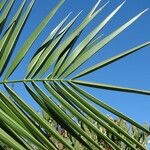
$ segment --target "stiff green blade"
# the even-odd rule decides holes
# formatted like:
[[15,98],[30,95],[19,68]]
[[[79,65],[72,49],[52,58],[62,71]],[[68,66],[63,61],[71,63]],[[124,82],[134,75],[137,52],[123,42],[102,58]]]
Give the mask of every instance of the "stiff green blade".
[[10,24],[4,34],[0,42],[0,52],[1,52],[0,57],[0,59],[4,50],[5,52],[6,45],[7,45],[10,43],[8,42],[11,37],[12,33],[13,35],[13,30],[14,30],[17,23],[24,7],[26,0],[24,0],[21,5],[20,7],[13,18],[12,19]]
[[4,77],[5,79],[9,78],[9,77],[14,71],[25,56],[26,54],[29,50],[32,45],[39,35],[43,30],[50,20],[55,14],[61,5],[63,4],[64,0],[61,0],[58,4],[49,14],[40,24],[29,37],[25,42],[19,51],[16,56],[13,60],[7,72],[6,73],[5,77]]
[[[57,77],[61,76],[64,71],[68,68],[77,57],[79,54],[80,56],[80,54],[91,40],[98,34],[101,30],[109,21],[119,10],[122,6],[123,6],[124,2],[116,8],[107,18],[103,21],[89,34],[88,35],[75,49],[70,55],[64,63],[59,71],[57,76],[55,77]],[[101,10],[103,10],[107,4],[107,2],[105,5],[101,7]]]
[[[88,134],[81,129],[76,122],[75,122],[67,115],[66,114],[66,113],[62,111],[62,109],[54,103],[52,101],[39,87],[38,87],[34,82],[33,85],[35,89],[45,101],[45,102],[48,108],[48,106],[50,106],[57,112],[55,113],[59,113],[59,116],[60,114],[62,118],[66,120],[67,124],[71,125],[71,127],[72,127],[84,137],[86,138],[84,139],[86,139],[98,148],[99,148],[99,145],[93,140],[88,136]],[[52,91],[56,91],[55,90],[50,87],[52,90]],[[44,84],[45,86],[48,84]],[[46,87],[49,88],[49,87],[50,86]]]
[[[62,31],[61,30],[59,34],[51,43],[43,52],[39,58],[37,62],[30,75],[30,78],[34,77],[38,72],[39,70],[39,73],[42,69],[43,68],[46,66],[46,67],[48,66],[46,63],[49,61],[51,61],[50,56],[51,58],[51,56],[54,52],[52,51],[55,51],[55,47],[59,47],[58,46],[60,42],[63,38],[67,32],[71,27],[76,20],[78,18],[79,14],[74,18],[65,26],[65,31],[63,28]],[[49,65],[50,66],[50,63]]]
[[133,125],[137,127],[145,132],[150,134],[150,131],[145,128],[139,124],[135,122],[135,121],[130,118],[126,116],[122,113],[119,112],[110,106],[103,102],[99,99],[95,98],[94,96],[89,94],[89,93],[86,92],[82,89],[78,87],[74,84],[73,85],[70,81],[69,83],[73,89],[80,93],[82,95],[89,99],[89,100],[93,102],[99,106],[114,114],[119,117],[125,120]]
[[[68,92],[68,93],[64,90],[61,88],[62,92],[63,93],[69,97],[70,97],[70,99],[74,100],[74,104],[75,102],[80,108],[80,103],[82,104],[81,109],[84,110],[86,110],[84,111],[97,122],[101,125],[107,130],[117,137],[125,143],[130,147],[133,149],[135,149],[135,147],[131,145],[128,141],[127,138],[128,139],[132,141],[134,143],[139,147],[144,150],[145,150],[145,147],[144,147],[136,140],[130,136],[128,132],[125,131],[114,123],[115,122],[111,120],[105,115],[99,111],[89,103],[82,97],[68,86],[66,86],[66,85],[62,83],[62,84],[64,87]],[[125,139],[119,134],[118,133],[118,132],[120,133],[126,137],[127,139]],[[108,122],[109,126],[102,121],[103,119],[107,124]],[[59,86],[58,83],[57,86]],[[94,114],[94,115],[92,114],[93,112]],[[87,112],[90,111],[92,112]],[[117,133],[116,130],[118,131]],[[71,97],[72,95],[72,99]],[[100,118],[102,119],[99,119]]]
[[[93,15],[90,13],[89,13],[80,25],[65,39],[67,40],[65,40],[57,47],[48,60],[45,64],[43,68],[40,71],[38,77],[42,77],[49,68],[54,62],[55,61],[57,60],[58,56],[60,56],[63,52],[67,50],[68,49],[66,49],[71,42],[75,39],[92,20],[98,13],[95,15],[94,13]],[[95,11],[95,8],[94,9]]]
[[24,147],[17,142],[16,141],[15,139],[14,139],[9,135],[2,129],[0,127],[0,141],[4,141],[3,142],[11,147],[16,150],[26,150]]
[[[0,104],[2,106],[2,110],[8,115],[11,116],[12,119],[16,121],[16,122],[22,126],[22,128],[23,128],[28,132],[30,133],[29,129],[26,127],[22,120],[20,116],[18,116],[18,112],[22,114],[22,113],[18,108],[12,101],[12,100],[1,92],[0,91],[0,95],[2,102]],[[11,114],[12,112],[12,116]]]
[[19,125],[15,120],[11,119],[11,117],[7,115],[7,114],[0,110],[0,120],[4,122],[9,126],[17,133],[21,135],[29,140],[39,147],[41,150],[47,150],[47,148],[46,148],[40,143],[30,134],[23,129],[25,128],[21,128],[23,127]]
[[26,139],[23,139],[20,135],[19,133],[19,135],[7,125],[3,122],[4,123],[1,122],[0,124],[0,128],[4,130],[7,134],[10,134],[8,135],[12,137],[10,138],[16,139],[14,140],[27,150],[32,150],[31,145],[28,144],[30,143],[26,143],[28,142],[24,140]]
[[[6,46],[10,44],[9,40],[12,36],[14,30],[16,26],[20,16],[24,7],[26,0],[24,0],[21,5],[20,7],[13,18],[12,19],[9,25],[2,38],[0,42],[0,52],[1,52],[0,57],[2,60],[1,56],[2,58],[3,53],[5,50]],[[9,51],[7,50],[6,51],[6,52],[9,56]],[[7,58],[6,54],[5,57]],[[8,46],[7,49],[9,49]]]
[[60,32],[65,32],[63,31],[67,29],[66,28],[64,29],[65,28],[61,29],[64,25],[65,23],[72,13],[71,11],[60,23],[55,27],[57,28],[54,28],[54,29],[51,33],[43,44],[44,44],[53,39],[54,38],[56,38],[54,37],[60,34],[62,33]]
[[83,81],[77,80],[71,80],[71,82],[77,84],[89,87],[97,88],[109,90],[119,91],[124,92],[135,93],[139,94],[150,95],[150,91],[136,89],[130,88],[126,88],[118,86],[115,86],[107,84],[96,83]]
[[[22,30],[29,15],[33,6],[34,2],[34,0],[32,0],[25,13],[20,20],[14,30],[10,36],[10,38],[8,42],[8,43],[5,44],[5,47],[3,47],[2,51],[4,51],[2,56],[0,60],[0,75],[2,75],[2,74],[6,68],[6,67],[8,63],[12,53],[18,40],[20,34]],[[21,12],[22,9],[18,9],[21,10],[18,12]]]
[[65,32],[61,34],[55,39],[53,41],[43,52],[40,56],[31,72],[29,76],[27,77],[32,78],[33,78],[43,66],[45,61],[46,60],[47,60],[50,54],[51,54],[55,47],[57,47],[60,42],[64,36],[66,32]]
[[69,13],[68,16],[65,17],[62,21],[50,34],[43,43],[42,45],[37,51],[32,58],[28,66],[27,70],[26,77],[28,77],[30,73],[33,69],[40,57],[44,51],[50,44],[56,35],[58,31],[59,31],[66,21],[70,15],[72,13]]
[[143,11],[129,21],[123,25],[115,31],[105,38],[100,42],[97,44],[90,50],[84,53],[78,60],[79,61],[75,61],[64,74],[62,77],[63,78],[67,77],[68,76],[73,72],[85,62],[97,52],[101,49],[112,40],[124,30],[134,22],[144,13],[149,9],[147,9]]
[[77,56],[77,59],[82,56],[82,54],[89,50],[94,46],[99,43],[101,38],[102,38],[103,34],[101,34],[101,35],[94,39],[82,50],[80,55]]
[[28,85],[24,83],[24,85],[26,89],[28,92],[36,102],[41,108],[47,112],[48,110],[46,106],[44,100],[43,102],[43,98],[42,98],[33,91]]
[[50,73],[47,78],[55,78],[53,77],[58,78],[55,76],[59,70],[62,66],[64,61],[67,59],[69,54],[72,49],[72,48],[80,36],[79,34],[70,44],[68,47],[69,47],[68,50],[59,57],[58,58],[55,65],[53,70],[51,75]]
[[74,77],[72,78],[74,79],[78,78],[90,73],[95,71],[112,63],[118,60],[131,54],[139,50],[140,50],[145,47],[150,45],[150,42],[146,42],[146,43],[140,45],[129,50],[118,55],[106,60],[91,67],[85,70],[78,74]]
[[0,33],[1,33],[7,19],[12,7],[14,3],[14,0],[11,0],[8,4],[3,13],[0,17]]
[[[61,68],[63,63],[69,54],[71,50],[71,46],[65,53],[58,57],[58,58],[56,62],[53,70],[52,73],[50,73],[47,77],[48,79],[53,78],[55,78],[55,76],[57,72],[59,69],[60,68]],[[75,43],[74,40],[73,43]]]
[[[57,59],[59,55],[57,54],[57,55],[56,54],[56,53],[60,53],[57,51],[56,52],[58,45],[59,47],[59,43],[58,43],[56,48],[54,50],[50,56],[48,56],[43,66],[39,71],[39,74],[41,74],[42,70],[46,70],[50,68],[52,64],[52,57],[53,59],[52,54],[54,56],[55,54],[57,56],[54,57],[58,56],[57,57]],[[71,27],[75,22],[81,13],[81,12],[71,20],[64,28],[60,31],[59,36],[62,35],[63,35],[62,38],[62,40],[64,36]],[[34,76],[35,72],[37,72],[37,68],[35,69],[34,70],[32,73]],[[42,61],[44,61],[43,58]]]
[[[80,55],[77,56],[76,60],[76,62],[78,58],[82,56],[82,54],[83,54],[87,51],[91,49],[95,44],[99,43],[101,38],[102,38],[103,34],[99,36],[93,40],[81,51]],[[55,76],[55,78],[56,78],[56,77]]]
[[0,40],[0,59],[2,57],[4,50],[6,46],[7,45],[10,38],[14,29],[15,23],[16,22],[12,23],[12,24],[3,36]]
[[71,150],[73,150],[73,147],[67,143],[55,129],[49,125],[49,123],[44,120],[36,111],[35,113],[35,110],[25,103],[15,92],[6,85],[5,86],[5,87],[8,92],[11,96],[12,97],[14,98],[15,102],[19,104],[23,110],[29,114],[37,123],[40,123],[38,124],[47,130],[45,131],[47,131],[53,135],[54,137],[55,135],[55,138],[61,141],[65,146]]
[[59,95],[57,91],[56,91],[52,88],[45,82],[44,83],[44,84],[47,89],[52,95],[58,99],[60,103],[64,106],[75,116],[84,123],[92,130],[100,136],[105,140],[111,144],[117,149],[115,150],[121,150],[116,144],[105,135],[101,132],[100,132],[98,128],[97,128],[88,120],[82,115],[73,107],[61,96]]
[[[39,95],[37,95],[26,83],[25,86],[28,91],[33,98],[41,107],[48,115],[52,116],[53,119],[56,120],[57,123],[61,125],[61,126],[65,128],[66,126],[66,130],[78,140],[85,146],[88,148],[90,147],[88,145],[85,141],[84,143],[83,139],[79,136],[82,135],[80,131],[82,131],[79,127],[79,133],[81,134],[79,134],[73,129],[69,126],[67,126],[71,124],[66,123],[66,117],[64,121],[64,115],[62,119],[62,116],[60,112],[61,111],[62,113],[62,108],[61,110],[59,106],[52,102],[52,99],[45,99],[46,98],[44,92],[42,92],[42,90],[36,86],[36,83],[34,86],[35,90],[37,91]],[[40,89],[40,93],[38,92]],[[60,111],[57,110],[58,109],[60,109]],[[78,127],[77,125],[74,126]],[[54,110],[52,109],[55,108]],[[41,100],[42,98],[42,102]],[[50,100],[50,102],[48,101]],[[57,111],[55,111],[56,109]],[[96,142],[95,143],[96,145]]]
[[[27,125],[28,130],[33,134],[31,135],[34,135],[36,139],[37,139],[43,143],[49,146],[49,148],[50,146],[52,150],[55,150],[56,149],[52,143],[45,137],[43,133],[41,133],[41,131],[31,122],[27,116],[23,113],[22,112],[15,104],[12,104],[14,103],[10,101],[8,97],[7,97],[2,93],[0,93],[1,98],[3,101],[4,102],[5,100],[9,101],[11,108],[12,109],[16,110],[12,112],[16,113],[14,114],[17,115],[18,115],[19,119],[23,122],[26,127]],[[10,93],[13,99],[14,97],[14,95],[12,95],[13,93],[9,91],[9,95]],[[26,132],[30,133],[27,131],[26,131]],[[8,91],[8,88],[7,89]]]
[[[26,130],[28,130],[25,126],[24,124],[18,117],[14,112],[13,106],[12,108],[9,103],[10,102],[6,102],[4,103],[2,99],[0,102],[0,107],[7,115],[11,116],[11,118],[17,122],[19,124]],[[5,98],[4,100],[6,100]]]
[[8,26],[8,29],[10,27],[12,23],[16,21],[16,23],[19,19],[21,15],[26,2],[26,0],[23,0],[23,1],[18,10],[11,20]]

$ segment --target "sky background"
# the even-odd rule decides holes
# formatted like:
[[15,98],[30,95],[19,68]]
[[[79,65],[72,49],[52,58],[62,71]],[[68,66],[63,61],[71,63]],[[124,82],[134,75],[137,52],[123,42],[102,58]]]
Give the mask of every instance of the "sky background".
[[[115,85],[146,90],[150,90],[150,46],[143,49],[112,64],[81,78],[82,80]],[[74,75],[78,73],[82,70],[113,56],[114,56],[124,51],[139,45],[145,42],[150,40],[150,10],[139,19],[133,24],[124,31],[111,42],[100,51],[96,54],[90,60],[80,67],[81,68],[72,75]],[[84,89],[115,108],[138,122],[142,124],[146,121],[150,124],[150,96],[146,96],[144,95],[127,93],[87,88],[84,87]],[[49,23],[38,39],[31,48],[31,50],[26,56],[23,62],[19,66],[15,73],[12,75],[11,79],[17,78],[22,79],[25,73],[25,69],[36,49],[41,45],[44,40],[56,25],[71,11],[73,12],[70,18],[74,17],[81,9],[83,12],[76,23],[71,30],[71,31],[79,24],[94,5],[98,0],[67,0],[60,9],[55,16]],[[108,35],[137,14],[150,6],[150,0],[126,0],[125,4],[120,10],[111,20],[99,34],[99,35],[103,34],[103,38]],[[52,8],[56,5],[59,0],[36,0],[36,2],[25,26],[12,58],[13,58],[17,51],[23,43]],[[97,25],[120,4],[124,1],[120,0],[111,0],[108,6],[86,27],[80,38],[77,42],[77,44],[88,35],[88,34]],[[23,99],[25,99],[27,103],[38,109],[37,105],[32,101],[30,96],[27,96],[23,89],[21,84],[16,85],[16,88],[20,89],[19,93]],[[17,0],[15,3],[14,8],[9,18],[11,18],[14,13],[22,0]],[[106,0],[103,0],[100,5],[101,6],[107,2]],[[28,4],[31,1],[27,1]]]

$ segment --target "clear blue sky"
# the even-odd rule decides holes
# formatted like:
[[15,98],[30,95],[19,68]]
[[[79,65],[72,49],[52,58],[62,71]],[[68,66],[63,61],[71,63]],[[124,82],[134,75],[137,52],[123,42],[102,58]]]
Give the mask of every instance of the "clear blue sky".
[[[146,90],[150,90],[150,47],[147,47],[127,57],[87,76],[82,78],[83,80],[95,82],[104,83],[121,86]],[[150,40],[150,10],[123,32],[109,44],[103,48],[100,52],[93,56],[91,60],[84,64],[79,71],[86,67],[90,66],[126,50]],[[100,90],[101,89],[96,89],[84,88],[88,91],[108,104],[109,104],[130,117],[142,124],[146,120],[150,125],[150,96],[146,96],[137,94]],[[78,21],[77,26],[92,7],[98,0],[66,0],[66,1],[59,11],[51,21],[46,28],[46,29],[38,39],[38,41],[32,46],[31,51],[26,57],[12,78],[22,78],[26,67],[28,62],[36,48],[42,44],[43,38],[46,38],[49,32],[71,11],[73,12],[71,16],[75,16],[80,10],[84,10]],[[150,6],[150,0],[127,0],[125,4],[122,8],[113,18],[108,24],[101,32],[100,34],[104,34],[104,37],[116,29],[121,25],[140,12]],[[25,27],[23,31],[19,42],[16,48],[16,51],[35,28],[40,22],[57,3],[60,0],[37,0],[34,6],[31,14]],[[120,0],[111,0],[109,4],[89,25],[85,30],[82,35],[80,39],[82,39],[99,23],[118,5],[124,1]],[[30,97],[27,97],[26,100],[29,104],[33,105],[33,103],[30,99]],[[20,4],[21,0],[17,0],[14,6],[18,6]],[[26,96],[24,92],[20,90],[20,94],[23,98]],[[107,2],[106,0],[103,0],[99,6]],[[75,25],[73,28],[77,27]]]

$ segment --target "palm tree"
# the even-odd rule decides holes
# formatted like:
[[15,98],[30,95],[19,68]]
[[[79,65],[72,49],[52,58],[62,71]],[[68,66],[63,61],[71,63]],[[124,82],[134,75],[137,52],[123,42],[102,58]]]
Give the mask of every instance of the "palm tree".
[[[86,69],[78,74],[70,78],[70,77],[76,70],[96,53],[134,22],[147,11],[147,9],[138,14],[109,35],[102,39],[96,36],[100,31],[119,10],[123,6],[124,2],[121,4],[110,14],[78,44],[76,46],[76,42],[80,36],[85,27],[105,8],[108,3],[97,9],[100,2],[99,0],[76,29],[69,34],[67,34],[72,26],[80,16],[81,12],[66,24],[65,24],[70,14],[63,19],[54,29],[45,40],[41,46],[36,50],[26,69],[26,74],[22,76],[22,79],[16,78],[15,74],[19,68],[19,66],[34,43],[47,24],[55,14],[65,0],[61,0],[56,6],[38,26],[26,40],[17,52],[15,50],[22,31],[34,4],[34,0],[31,1],[25,11],[23,11],[27,0],[23,0],[17,11],[11,19],[8,25],[6,26],[6,22],[15,0],[3,0],[0,4],[0,34],[0,74],[1,78],[0,83],[1,88],[0,95],[0,148],[3,149],[10,148],[16,150],[31,150],[35,149],[44,150],[57,150],[59,145],[63,145],[63,149],[68,149],[72,150],[81,148],[94,150],[99,149],[109,149],[122,150],[120,149],[146,150],[146,146],[139,138],[140,135],[149,135],[149,129],[141,125],[136,122],[95,97],[77,85],[110,90],[150,95],[150,91],[127,88],[110,85],[78,80],[78,78],[82,77],[114,62],[139,50],[149,45],[150,42],[146,42],[142,44]],[[39,113],[28,104],[19,96],[18,91],[14,87],[18,85],[24,87],[24,91],[31,95],[32,99],[37,103],[44,114]],[[119,122],[110,118],[91,104],[92,102],[119,117]],[[133,134],[129,133],[127,126],[132,127]],[[11,89],[11,84],[16,85]],[[63,128],[63,132],[59,133]]]

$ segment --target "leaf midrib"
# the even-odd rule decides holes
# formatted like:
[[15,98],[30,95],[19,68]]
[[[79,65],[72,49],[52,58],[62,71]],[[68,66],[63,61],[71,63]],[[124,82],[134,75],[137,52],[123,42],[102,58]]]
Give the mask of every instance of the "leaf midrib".
[[71,80],[59,79],[50,79],[44,78],[46,79],[27,79],[13,80],[6,80],[0,81],[0,84],[13,83],[18,83],[23,82],[21,83],[28,82],[42,82],[47,81],[51,82],[52,80],[52,82],[56,81],[63,82],[68,82]]

